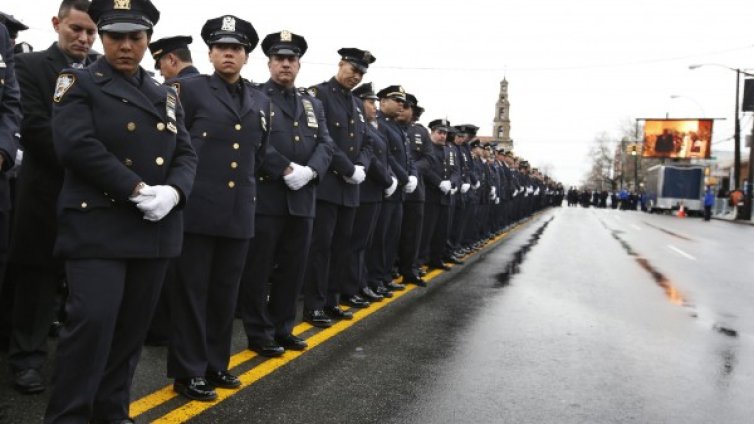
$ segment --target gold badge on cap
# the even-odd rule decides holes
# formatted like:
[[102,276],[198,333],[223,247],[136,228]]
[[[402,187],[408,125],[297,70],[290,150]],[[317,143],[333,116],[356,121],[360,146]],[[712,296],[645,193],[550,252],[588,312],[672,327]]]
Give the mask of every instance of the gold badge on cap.
[[369,62],[371,60],[372,56],[370,52],[369,51],[365,51],[363,55],[363,58],[365,62]]
[[284,42],[292,42],[292,33],[286,30],[285,30],[280,33],[280,40]]
[[236,23],[235,19],[231,16],[225,16],[223,19],[221,30],[224,31],[235,32],[236,30]]
[[403,94],[405,94],[405,89],[401,86],[399,86],[398,89],[399,92]]
[[114,0],[114,4],[113,8],[117,10],[130,10],[131,8],[131,0]]

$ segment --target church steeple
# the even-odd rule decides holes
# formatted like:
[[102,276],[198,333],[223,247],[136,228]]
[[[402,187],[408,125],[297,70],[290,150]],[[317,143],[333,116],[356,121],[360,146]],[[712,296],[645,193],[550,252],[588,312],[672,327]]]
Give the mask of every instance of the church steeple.
[[513,149],[513,141],[510,137],[510,115],[509,117],[510,103],[508,97],[508,80],[504,77],[500,84],[500,90],[497,102],[495,108],[495,116],[493,122],[493,137],[498,143],[502,145],[508,150]]

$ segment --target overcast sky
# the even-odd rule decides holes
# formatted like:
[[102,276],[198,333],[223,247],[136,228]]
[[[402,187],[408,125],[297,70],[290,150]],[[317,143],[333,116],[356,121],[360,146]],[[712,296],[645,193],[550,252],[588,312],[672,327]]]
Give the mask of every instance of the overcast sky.
[[[305,87],[328,79],[335,74],[339,47],[357,47],[369,50],[378,58],[364,77],[378,88],[401,83],[426,109],[422,122],[446,116],[452,123],[473,123],[481,128],[479,135],[491,135],[499,84],[504,76],[509,82],[514,151],[537,166],[550,166],[552,175],[569,185],[579,183],[587,170],[586,154],[593,139],[603,131],[616,135],[621,122],[650,117],[699,117],[728,118],[715,123],[712,152],[732,149],[735,72],[712,66],[689,70],[690,63],[716,63],[735,68],[754,68],[754,0],[471,0],[455,1],[385,0],[378,2],[343,0],[296,0],[263,2],[228,0],[153,0],[162,13],[154,35],[155,39],[175,35],[192,35],[194,61],[201,71],[210,72],[206,47],[198,35],[206,19],[232,13],[252,22],[260,36],[286,29],[304,36],[309,44],[296,85]],[[14,15],[32,28],[18,37],[41,51],[57,38],[49,22],[59,6],[59,0],[4,1],[1,10]],[[256,48],[242,75],[260,83],[268,79],[266,57]],[[743,118],[743,131],[750,131],[751,116]],[[143,65],[151,69],[154,62],[146,55]]]

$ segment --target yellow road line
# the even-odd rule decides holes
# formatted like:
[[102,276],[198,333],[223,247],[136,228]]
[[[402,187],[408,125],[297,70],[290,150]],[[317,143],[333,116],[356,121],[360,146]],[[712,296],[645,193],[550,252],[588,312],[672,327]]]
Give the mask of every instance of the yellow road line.
[[[255,382],[291,361],[306,352],[287,351],[281,358],[270,358],[239,376],[242,384],[239,389],[233,390],[217,388],[218,398],[213,402],[206,402],[190,401],[153,422],[165,423],[182,422],[197,415]],[[402,291],[393,292],[395,296],[373,304],[368,308],[355,311],[353,320],[343,320],[313,335],[306,340],[311,349],[346,329],[367,316],[381,309],[417,287],[412,284]],[[130,404],[129,416],[136,417],[178,396],[170,384],[154,392],[135,401]],[[230,358],[228,369],[232,369],[258,356],[255,352],[245,349]],[[293,334],[299,335],[313,328],[310,324],[303,322],[294,328]],[[512,229],[497,236],[487,244],[493,244],[519,228],[529,220],[521,223]],[[427,282],[446,272],[441,270],[433,270],[425,276]],[[476,255],[475,251],[464,258]]]

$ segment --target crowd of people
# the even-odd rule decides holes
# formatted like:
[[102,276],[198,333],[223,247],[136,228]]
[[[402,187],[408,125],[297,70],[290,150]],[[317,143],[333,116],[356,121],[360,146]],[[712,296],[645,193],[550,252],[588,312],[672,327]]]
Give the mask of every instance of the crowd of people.
[[[44,51],[13,54],[13,42],[21,23],[6,14],[0,32],[2,46],[0,138],[3,243],[9,248],[6,284],[14,287],[9,357],[14,387],[22,393],[41,393],[48,385],[41,371],[47,358],[47,333],[61,302],[61,286],[68,288],[45,422],[129,422],[130,385],[143,343],[168,345],[167,373],[175,391],[190,399],[209,401],[217,398],[216,387],[237,388],[241,382],[228,369],[234,315],[241,318],[250,350],[268,358],[307,348],[306,340],[292,334],[303,295],[303,320],[319,328],[352,316],[351,308],[366,308],[410,284],[424,287],[426,269],[446,269],[516,222],[545,207],[561,205],[563,187],[499,144],[480,142],[475,124],[451,125],[446,118],[431,120],[427,128],[418,122],[424,110],[415,96],[396,83],[377,90],[362,80],[377,57],[363,48],[341,48],[333,78],[305,89],[295,81],[308,46],[304,36],[283,30],[260,38],[251,22],[230,14],[207,20],[200,32],[215,72],[204,76],[192,65],[189,36],[150,39],[161,14],[149,0],[63,0],[52,22],[59,39]],[[251,83],[240,73],[257,44],[268,59],[269,77],[265,83]],[[140,64],[148,49],[165,82],[157,82]],[[14,168],[18,174],[12,203],[8,181]],[[96,36],[102,38],[103,55],[91,51]]]
[[643,191],[638,192],[626,190],[625,188],[617,191],[597,190],[592,190],[587,188],[580,190],[573,186],[571,186],[566,193],[567,206],[575,206],[603,208],[609,208],[623,210],[638,210],[647,211],[647,194]]

